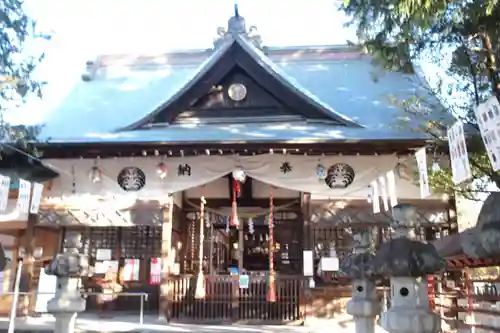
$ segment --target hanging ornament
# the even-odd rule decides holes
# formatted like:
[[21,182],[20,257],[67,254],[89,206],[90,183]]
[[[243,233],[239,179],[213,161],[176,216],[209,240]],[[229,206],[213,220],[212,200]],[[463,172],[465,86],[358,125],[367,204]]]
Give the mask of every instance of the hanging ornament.
[[254,229],[254,223],[253,218],[249,218],[248,221],[248,232],[251,234],[253,234],[255,230]]
[[274,232],[273,211],[274,207],[273,196],[273,188],[274,187],[270,186],[270,198],[269,225],[269,240],[268,245],[269,267],[269,285],[267,293],[266,300],[271,303],[276,302],[276,283],[275,278],[276,280],[274,269]]
[[92,183],[98,183],[102,181],[102,172],[98,165],[97,158],[94,163],[94,165],[91,169],[89,173],[89,177]]
[[327,177],[327,169],[320,163],[319,162],[316,168],[316,173],[319,180],[325,180]]
[[207,212],[205,215],[205,224],[208,229],[211,225],[211,222],[210,213]]
[[159,163],[156,168],[156,171],[160,179],[164,179],[167,177],[168,173],[167,167],[163,161]]
[[368,188],[368,192],[366,196],[366,198],[367,202],[371,204],[373,200],[373,189],[371,185],[369,185]]
[[238,166],[233,170],[232,175],[233,179],[241,183],[244,183],[246,179],[246,172],[243,167],[239,166]]
[[233,180],[233,193],[232,208],[232,212],[231,225],[236,227],[239,226],[239,220],[237,210],[237,198],[239,197],[240,193],[240,184],[237,180]]
[[[200,226],[199,237],[199,246],[198,253],[199,251],[198,266],[198,273],[196,282],[195,299],[204,299],[206,295],[204,274],[203,273],[203,262],[204,254],[203,256],[204,233],[204,224],[205,222],[204,213],[206,201],[204,196],[202,195],[200,201],[200,215],[199,222],[200,220],[199,228]],[[204,185],[202,188],[202,193],[203,195],[204,189]]]

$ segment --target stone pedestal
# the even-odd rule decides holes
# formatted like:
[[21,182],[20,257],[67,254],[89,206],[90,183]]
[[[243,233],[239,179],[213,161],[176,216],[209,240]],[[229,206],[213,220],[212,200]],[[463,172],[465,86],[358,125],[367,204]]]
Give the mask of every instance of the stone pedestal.
[[352,297],[347,304],[347,313],[353,316],[357,333],[374,333],[376,317],[381,311],[380,301],[377,298],[375,285],[373,281],[375,277],[373,266],[372,266],[374,255],[371,249],[369,233],[366,231],[354,236],[355,243],[353,254],[350,255],[343,261],[341,269],[352,279]]
[[55,297],[48,302],[47,309],[56,319],[54,333],[73,333],[75,329],[76,318],[78,313],[85,311],[86,302],[82,297],[80,292],[81,276],[88,276],[88,260],[86,256],[80,254],[78,250],[81,246],[80,235],[76,233],[67,235],[64,253],[56,255],[54,259],[46,269],[47,274],[57,276],[57,287]]
[[381,313],[381,326],[389,332],[422,333],[432,333],[440,331],[440,319],[439,315],[430,311],[427,293],[427,282],[421,278],[403,277],[393,277],[391,280],[391,307],[385,312]]
[[347,302],[347,313],[353,316],[357,333],[371,333],[375,332],[375,326],[376,316],[380,314],[381,308],[380,303],[377,298],[375,284],[369,280],[366,279],[362,280],[354,280],[352,285],[353,285],[352,291],[353,297]]
[[421,242],[415,240],[414,232],[417,222],[417,215],[413,206],[407,205],[398,205],[393,208],[393,214],[394,222],[392,226],[394,230],[394,238],[389,242],[382,245],[376,255],[374,262],[379,274],[390,277],[391,288],[391,307],[385,312],[381,313],[381,326],[390,333],[436,333],[440,331],[440,317],[430,310],[427,288],[427,275],[439,272],[445,268],[445,262],[438,254],[433,245]]

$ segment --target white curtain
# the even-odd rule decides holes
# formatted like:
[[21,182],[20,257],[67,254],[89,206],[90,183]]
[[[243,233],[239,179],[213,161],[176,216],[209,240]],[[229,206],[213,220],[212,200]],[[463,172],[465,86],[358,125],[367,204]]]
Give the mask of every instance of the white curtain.
[[[89,172],[96,161],[88,159],[58,160],[44,160],[45,164],[59,172],[62,176],[55,180],[48,194],[52,197],[61,197],[89,195],[103,197],[126,195],[139,198],[165,197],[166,193],[172,193],[207,184],[231,172],[237,167],[245,168],[248,176],[265,183],[279,187],[333,198],[364,197],[368,192],[368,186],[372,180],[394,168],[398,161],[395,155],[368,156],[335,156],[321,157],[274,154],[252,156],[206,156],[167,158],[163,160],[167,168],[167,175],[163,180],[158,176],[156,167],[162,160],[158,157],[102,159],[96,162],[102,173],[102,181],[94,184],[89,178]],[[145,174],[145,184],[139,191],[126,191],[119,185],[118,176],[125,166],[139,168]],[[319,163],[329,172],[326,180],[319,180],[317,173]]]

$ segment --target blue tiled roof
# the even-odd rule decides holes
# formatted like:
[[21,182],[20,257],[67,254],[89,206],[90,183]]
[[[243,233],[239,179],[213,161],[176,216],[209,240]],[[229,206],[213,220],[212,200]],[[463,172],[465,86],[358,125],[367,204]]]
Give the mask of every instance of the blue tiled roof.
[[[119,68],[107,67],[101,70],[91,82],[77,82],[71,92],[62,98],[57,107],[46,114],[40,139],[55,142],[150,142],[154,141],[175,142],[221,141],[230,142],[294,141],[299,142],[387,139],[426,138],[425,134],[415,131],[422,119],[410,119],[407,114],[393,106],[390,100],[391,95],[401,99],[419,94],[415,77],[396,73],[377,73],[378,80],[374,81],[374,75],[377,71],[366,58],[360,57],[355,59],[309,60],[295,60],[278,62],[272,65],[292,82],[304,87],[317,102],[360,124],[366,128],[343,128],[333,125],[305,123],[276,124],[202,125],[189,127],[174,125],[161,129],[121,132],[115,130],[129,125],[146,116],[171,97],[195,75],[198,66],[180,64]],[[406,122],[406,126],[400,126],[402,121]]]

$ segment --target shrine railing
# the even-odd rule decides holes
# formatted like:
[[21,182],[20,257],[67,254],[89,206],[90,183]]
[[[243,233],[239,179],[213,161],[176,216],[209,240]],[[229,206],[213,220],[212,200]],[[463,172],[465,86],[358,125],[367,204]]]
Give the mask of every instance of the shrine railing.
[[482,333],[487,332],[500,332],[500,260],[486,261],[463,258],[454,260],[449,258],[449,271],[442,276],[436,276],[434,280],[435,294],[433,298],[436,310],[441,315],[443,332],[449,332],[453,331]]
[[247,288],[241,287],[238,276],[205,276],[205,284],[206,296],[200,300],[195,297],[196,287],[196,276],[190,275],[178,276],[168,279],[167,287],[171,293],[169,305],[168,316],[172,321],[209,322],[232,322],[236,321],[249,322],[283,323],[288,322],[300,322],[304,316],[303,304],[304,300],[304,282],[301,276],[277,276],[276,285],[277,301],[271,303],[266,300],[266,295],[268,290],[266,277],[260,276],[252,276],[249,280]]

